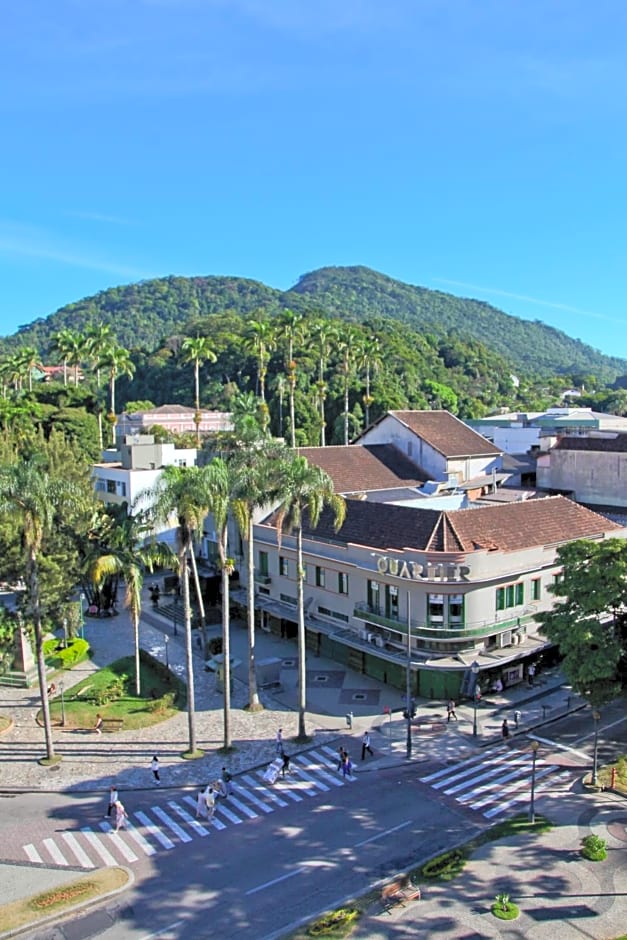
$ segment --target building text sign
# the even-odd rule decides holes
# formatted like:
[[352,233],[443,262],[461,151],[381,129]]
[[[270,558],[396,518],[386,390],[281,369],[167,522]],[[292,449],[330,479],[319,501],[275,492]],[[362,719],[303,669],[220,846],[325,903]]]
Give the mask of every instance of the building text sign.
[[387,574],[397,577],[412,580],[428,580],[452,582],[469,581],[470,568],[466,566],[452,563],[436,563],[428,562],[424,565],[416,562],[404,560],[383,555],[378,555],[377,560],[377,569],[381,575]]

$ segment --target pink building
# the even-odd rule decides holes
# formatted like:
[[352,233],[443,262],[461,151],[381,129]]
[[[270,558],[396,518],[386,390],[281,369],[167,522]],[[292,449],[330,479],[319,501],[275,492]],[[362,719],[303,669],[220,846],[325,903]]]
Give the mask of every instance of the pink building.
[[[172,433],[195,432],[197,427],[194,421],[195,409],[190,407],[176,404],[167,404],[145,411],[129,413],[124,412],[119,416],[116,428],[116,436],[121,437],[141,433],[149,430],[152,426],[157,425]],[[200,434],[206,434],[232,430],[232,417],[230,413],[214,411],[201,410]]]

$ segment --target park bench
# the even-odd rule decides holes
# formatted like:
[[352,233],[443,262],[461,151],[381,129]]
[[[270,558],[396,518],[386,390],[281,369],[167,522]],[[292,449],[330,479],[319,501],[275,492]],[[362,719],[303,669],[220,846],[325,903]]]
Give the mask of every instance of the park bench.
[[124,722],[124,718],[103,718],[102,730],[108,732],[116,732],[122,730]]
[[410,879],[407,878],[394,881],[384,886],[381,891],[381,902],[383,906],[383,911],[389,914],[395,906],[404,906],[411,901],[420,900],[421,896],[420,888],[412,883]]

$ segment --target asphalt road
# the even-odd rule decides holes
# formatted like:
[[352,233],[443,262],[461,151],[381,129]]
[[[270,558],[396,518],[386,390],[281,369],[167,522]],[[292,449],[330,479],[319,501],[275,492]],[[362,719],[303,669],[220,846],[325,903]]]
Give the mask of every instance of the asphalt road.
[[[185,939],[226,936],[250,940],[267,940],[349,897],[367,890],[372,884],[471,837],[473,833],[493,822],[418,778],[439,772],[436,760],[431,765],[415,764],[375,771],[359,765],[356,783],[322,792],[313,799],[287,805],[269,815],[261,813],[256,817],[148,857],[140,857],[132,867],[136,880],[134,887],[118,898],[59,926],[32,932],[32,940],[80,940],[97,936],[103,940],[147,940],[151,937]],[[0,824],[4,857],[23,860],[23,843],[97,823],[105,809],[105,795],[23,795],[4,802]],[[595,730],[589,714],[571,716],[537,731],[544,759],[559,763],[565,788],[590,765]],[[623,707],[605,709],[599,727],[599,754],[605,756],[625,748],[627,726]],[[138,791],[125,796],[126,807],[133,813],[147,801],[161,800],[165,807],[175,794],[164,791]],[[477,772],[485,772],[492,759],[487,751]],[[559,787],[554,786],[545,799],[559,798]]]

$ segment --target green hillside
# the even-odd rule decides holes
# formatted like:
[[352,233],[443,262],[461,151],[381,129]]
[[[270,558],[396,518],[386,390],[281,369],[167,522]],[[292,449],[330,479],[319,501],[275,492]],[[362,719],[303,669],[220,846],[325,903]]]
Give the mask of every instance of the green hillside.
[[130,349],[156,350],[169,338],[214,314],[232,311],[245,317],[262,307],[271,315],[287,307],[300,312],[316,311],[358,322],[392,317],[417,331],[477,340],[511,363],[514,370],[525,373],[579,375],[591,374],[608,383],[627,372],[627,361],[605,355],[562,332],[537,321],[521,320],[485,303],[419,287],[412,286],[363,267],[328,267],[306,274],[286,293],[252,280],[238,277],[169,277],[113,288],[66,306],[47,317],[21,328],[18,333],[1,341],[4,352],[24,344],[33,345],[46,356],[53,334],[64,327],[82,330],[91,323],[111,324],[120,343]]

